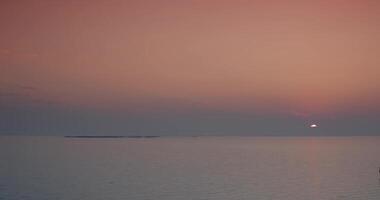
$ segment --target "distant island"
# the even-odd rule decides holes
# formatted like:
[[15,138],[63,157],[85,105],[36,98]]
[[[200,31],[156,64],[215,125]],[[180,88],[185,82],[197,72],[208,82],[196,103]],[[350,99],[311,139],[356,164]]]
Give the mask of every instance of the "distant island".
[[80,135],[82,136],[65,136],[63,137],[70,138],[155,138],[160,136],[86,136]]

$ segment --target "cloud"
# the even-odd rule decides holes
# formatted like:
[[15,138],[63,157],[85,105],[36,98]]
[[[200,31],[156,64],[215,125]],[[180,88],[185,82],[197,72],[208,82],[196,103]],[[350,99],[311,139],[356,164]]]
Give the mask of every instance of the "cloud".
[[20,91],[25,90],[31,91],[32,90],[37,90],[37,88],[33,86],[24,84],[14,83],[2,81],[1,83],[0,81],[0,91],[5,90],[18,90],[16,91],[22,90]]
[[3,82],[1,82],[0,87],[0,104],[4,106],[5,105],[21,104],[30,103],[40,102],[42,100],[40,99],[35,97],[34,93],[39,90],[37,88],[32,86],[15,83]]

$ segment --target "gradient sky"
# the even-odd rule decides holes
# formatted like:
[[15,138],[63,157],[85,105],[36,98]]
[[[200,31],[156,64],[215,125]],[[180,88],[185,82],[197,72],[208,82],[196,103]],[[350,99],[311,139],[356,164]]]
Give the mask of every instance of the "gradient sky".
[[[308,1],[236,0],[145,0],[94,0],[88,1],[68,0],[64,1],[46,0],[2,0],[0,6],[0,134],[76,134],[177,135],[218,134],[237,135],[241,134],[264,135],[380,135],[380,12],[380,2],[373,0],[312,0]],[[309,123],[317,123],[320,128],[311,130]]]

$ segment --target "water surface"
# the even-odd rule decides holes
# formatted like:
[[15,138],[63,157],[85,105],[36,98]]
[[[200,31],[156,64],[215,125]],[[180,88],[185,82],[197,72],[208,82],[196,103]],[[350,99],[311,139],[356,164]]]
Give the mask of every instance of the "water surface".
[[194,200],[213,199],[217,200],[246,199],[268,200],[272,199],[291,200],[340,199],[380,199],[380,177],[378,171],[380,164],[380,137],[172,137],[150,138],[77,138],[51,137],[8,137],[2,136],[0,140],[0,200],[48,200],[52,199],[111,200],[115,199],[144,200]]

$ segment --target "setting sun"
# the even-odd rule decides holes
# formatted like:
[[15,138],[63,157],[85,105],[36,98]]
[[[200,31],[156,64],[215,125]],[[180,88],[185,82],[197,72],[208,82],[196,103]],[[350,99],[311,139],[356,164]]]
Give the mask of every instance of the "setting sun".
[[309,128],[317,128],[318,126],[319,125],[313,124],[309,126],[311,127]]

